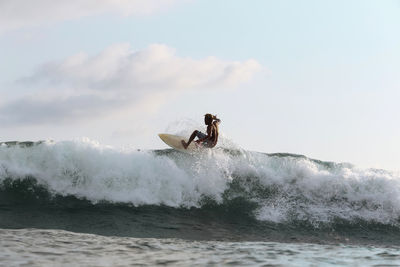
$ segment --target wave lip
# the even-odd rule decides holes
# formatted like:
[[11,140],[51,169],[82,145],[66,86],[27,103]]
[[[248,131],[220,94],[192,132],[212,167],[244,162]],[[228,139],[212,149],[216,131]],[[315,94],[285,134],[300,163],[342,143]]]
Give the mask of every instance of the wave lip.
[[[238,209],[248,209],[257,220],[277,223],[298,222],[305,222],[315,226],[340,221],[355,222],[360,221],[398,226],[400,215],[400,177],[389,171],[369,169],[359,169],[348,164],[340,164],[309,159],[303,156],[287,154],[269,154],[220,148],[193,155],[188,155],[171,150],[143,151],[123,151],[98,144],[89,140],[79,141],[45,142],[29,146],[0,145],[0,178],[3,193],[18,188],[25,191],[29,188],[43,188],[37,192],[45,190],[49,195],[66,197],[73,196],[79,199],[85,199],[95,204],[99,202],[122,203],[135,206],[152,205],[163,205],[176,208],[207,208],[210,204],[225,207],[236,205]],[[18,187],[18,182],[30,180],[34,182]]]
[[0,146],[8,146],[6,147],[14,146],[25,147],[29,147],[42,144],[42,143],[49,142],[53,142],[51,141],[39,140],[41,141],[12,141],[0,142]]

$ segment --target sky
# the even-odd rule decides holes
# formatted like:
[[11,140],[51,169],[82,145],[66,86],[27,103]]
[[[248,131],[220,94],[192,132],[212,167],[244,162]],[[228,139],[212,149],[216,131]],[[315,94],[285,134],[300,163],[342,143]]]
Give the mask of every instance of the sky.
[[0,140],[71,140],[85,137],[106,145],[152,149],[166,148],[156,134],[168,131],[173,132],[182,127],[188,131],[202,126],[204,113],[218,114],[222,121],[220,129],[224,137],[243,149],[270,153],[289,152],[327,161],[348,162],[363,168],[379,168],[400,171],[400,33],[400,0],[302,0],[254,0],[250,1],[192,0],[68,0],[40,0],[34,1],[0,0]]

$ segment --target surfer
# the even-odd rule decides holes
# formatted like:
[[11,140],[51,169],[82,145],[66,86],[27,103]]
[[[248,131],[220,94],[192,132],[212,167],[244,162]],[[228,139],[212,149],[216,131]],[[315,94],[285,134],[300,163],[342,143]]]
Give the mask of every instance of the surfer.
[[204,121],[207,126],[207,134],[200,132],[202,131],[195,130],[190,137],[187,143],[183,140],[180,141],[186,150],[189,145],[194,139],[196,137],[199,139],[195,141],[198,144],[200,144],[205,147],[211,148],[215,146],[217,144],[219,132],[218,131],[218,126],[221,120],[217,118],[216,115],[209,114],[205,114]]

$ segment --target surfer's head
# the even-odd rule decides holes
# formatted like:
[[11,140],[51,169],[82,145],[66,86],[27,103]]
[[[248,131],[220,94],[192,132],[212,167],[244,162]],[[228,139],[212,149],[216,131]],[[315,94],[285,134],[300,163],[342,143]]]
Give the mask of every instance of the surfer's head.
[[211,114],[206,114],[203,116],[205,116],[204,120],[206,125],[210,125],[212,123],[213,119],[213,115]]

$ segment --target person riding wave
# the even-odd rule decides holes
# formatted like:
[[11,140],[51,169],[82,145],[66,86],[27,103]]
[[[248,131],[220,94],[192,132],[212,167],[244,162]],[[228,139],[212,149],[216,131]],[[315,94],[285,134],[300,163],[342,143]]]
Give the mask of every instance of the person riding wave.
[[216,117],[218,116],[210,114],[205,114],[204,121],[207,126],[207,134],[200,132],[202,131],[195,130],[191,135],[187,143],[183,140],[181,142],[184,148],[187,149],[187,148],[194,139],[196,137],[199,139],[194,142],[201,145],[204,147],[211,148],[215,146],[217,144],[218,140],[219,131],[218,127],[221,120]]

